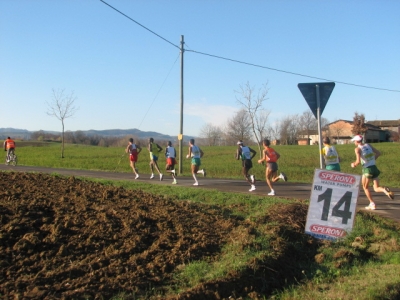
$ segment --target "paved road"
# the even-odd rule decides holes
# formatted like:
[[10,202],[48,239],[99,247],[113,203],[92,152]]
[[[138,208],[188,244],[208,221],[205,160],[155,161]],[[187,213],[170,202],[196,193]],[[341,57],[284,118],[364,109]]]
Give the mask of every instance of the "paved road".
[[[97,178],[113,180],[134,180],[133,173],[123,173],[96,171],[51,168],[23,166],[7,166],[0,163],[0,170],[24,172],[54,173],[67,176]],[[400,189],[393,189],[395,196],[395,200],[390,200],[387,196],[382,193],[378,193],[372,192],[375,201],[377,205],[376,214],[396,220],[400,222]],[[243,193],[248,193],[249,185],[243,180],[206,178],[198,177],[200,186],[192,188],[201,188],[216,189],[221,191]],[[311,184],[296,183],[280,181],[274,184],[277,196],[288,198],[305,199],[309,199],[311,194]],[[163,181],[160,181],[158,176],[151,180],[149,178],[149,174],[143,174],[137,181],[149,183],[169,185],[172,181],[171,177],[166,175]],[[258,195],[266,195],[269,191],[264,181],[257,181],[257,190],[251,192]],[[357,203],[357,209],[363,209],[369,203],[363,191],[361,189]],[[184,177],[178,176],[178,186],[192,186],[193,182],[193,177]]]

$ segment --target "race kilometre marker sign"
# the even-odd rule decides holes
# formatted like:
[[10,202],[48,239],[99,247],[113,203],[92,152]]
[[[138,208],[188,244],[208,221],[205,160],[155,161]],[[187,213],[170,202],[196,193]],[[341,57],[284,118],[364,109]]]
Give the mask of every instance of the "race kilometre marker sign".
[[332,240],[345,237],[352,229],[355,221],[356,206],[359,193],[361,175],[357,175],[319,169],[315,169],[310,201],[305,229],[305,233],[313,236],[317,238]]

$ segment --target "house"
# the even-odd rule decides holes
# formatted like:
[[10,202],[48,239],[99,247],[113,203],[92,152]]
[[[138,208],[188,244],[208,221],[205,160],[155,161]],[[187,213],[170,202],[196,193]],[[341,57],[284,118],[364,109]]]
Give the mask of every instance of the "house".
[[299,132],[297,138],[297,144],[300,145],[311,145],[318,144],[319,139],[318,130],[303,130]]
[[[323,131],[323,136],[330,136],[334,143],[341,144],[346,144],[351,143],[351,139],[354,135],[352,132],[353,125],[353,121],[345,120],[337,120],[337,121],[327,124]],[[389,137],[390,135],[388,131],[372,124],[370,122],[365,123],[367,130],[364,135],[365,141],[370,143],[379,142],[385,142],[389,141]]]
[[368,121],[367,123],[378,127],[382,129],[383,130],[387,130],[390,135],[389,140],[392,141],[399,141],[400,133],[400,119],[398,120],[382,120]]
[[[400,141],[400,119],[398,120],[382,120],[370,121],[365,123],[367,130],[364,135],[366,142],[372,143],[394,141]],[[328,124],[322,129],[322,137],[329,136],[331,139],[332,143],[341,144],[346,144],[351,143],[351,138],[355,135],[352,133],[353,121],[345,120],[338,120]],[[297,141],[299,145],[309,145],[318,144],[319,139],[318,130],[303,130],[298,133]]]

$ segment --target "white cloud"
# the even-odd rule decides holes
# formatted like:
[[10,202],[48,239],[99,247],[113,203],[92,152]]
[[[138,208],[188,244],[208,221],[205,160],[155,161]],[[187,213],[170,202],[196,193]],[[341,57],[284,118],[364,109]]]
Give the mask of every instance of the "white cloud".
[[225,125],[229,118],[232,118],[234,115],[240,108],[238,107],[222,105],[213,105],[206,102],[208,101],[203,101],[200,103],[193,103],[185,104],[184,110],[186,115],[198,117],[202,119],[206,123],[210,123],[216,126],[220,126]]

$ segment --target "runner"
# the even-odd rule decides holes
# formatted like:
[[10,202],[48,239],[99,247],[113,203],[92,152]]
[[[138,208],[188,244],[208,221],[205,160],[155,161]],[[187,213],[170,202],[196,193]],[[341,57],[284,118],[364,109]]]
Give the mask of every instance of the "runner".
[[340,171],[340,163],[339,165],[340,160],[339,156],[335,147],[330,145],[330,139],[329,137],[325,137],[324,139],[323,137],[323,146],[322,151],[321,151],[325,161],[325,168],[328,170]]
[[369,189],[369,183],[373,180],[373,188],[375,192],[382,192],[386,194],[390,199],[394,200],[394,193],[387,187],[379,187],[379,177],[380,172],[376,165],[376,159],[381,155],[380,151],[379,151],[372,146],[366,143],[363,143],[363,136],[359,135],[355,135],[352,139],[356,147],[355,149],[356,161],[351,163],[352,169],[361,163],[362,167],[362,185],[365,193],[370,203],[365,209],[370,210],[376,210],[376,205],[372,198],[371,193]]
[[127,146],[125,150],[126,153],[129,153],[130,165],[135,175],[135,179],[138,179],[139,177],[138,171],[136,167],[136,163],[138,158],[138,154],[141,152],[142,148],[134,143],[133,137],[129,139],[129,143]]
[[242,163],[242,171],[246,181],[250,184],[250,192],[256,190],[256,188],[254,184],[255,182],[255,177],[256,176],[247,174],[252,167],[252,160],[256,154],[256,151],[244,145],[242,141],[240,139],[237,143],[238,147],[237,146],[236,157],[237,160],[241,159]]
[[171,141],[168,141],[167,146],[165,150],[166,162],[166,172],[171,174],[173,178],[173,180],[172,184],[177,184],[175,166],[176,162],[175,157],[176,159],[176,151],[174,147],[172,147],[172,145]]
[[163,150],[158,144],[154,143],[154,139],[150,137],[149,141],[148,148],[150,156],[150,162],[151,174],[150,179],[153,179],[154,177],[154,167],[155,167],[160,177],[160,181],[164,180],[163,179],[163,175],[160,171],[157,161],[158,161],[158,156],[155,155],[156,151],[159,152],[160,152]]
[[263,142],[264,149],[263,152],[263,158],[259,160],[258,159],[258,163],[263,163],[265,160],[266,164],[266,181],[271,191],[267,194],[270,196],[274,196],[275,194],[272,183],[273,183],[281,179],[285,181],[287,181],[287,177],[282,171],[279,176],[277,176],[278,166],[277,161],[280,157],[280,154],[276,152],[273,148],[269,147],[270,146],[270,142],[268,139],[264,139]]
[[202,158],[204,154],[202,150],[196,145],[195,146],[195,141],[194,139],[190,139],[189,144],[189,153],[186,157],[187,159],[191,157],[191,169],[192,175],[195,181],[194,186],[199,186],[198,181],[196,175],[197,173],[201,173],[205,178],[206,174],[206,173],[205,169],[199,170],[199,166],[201,165],[201,158]]

